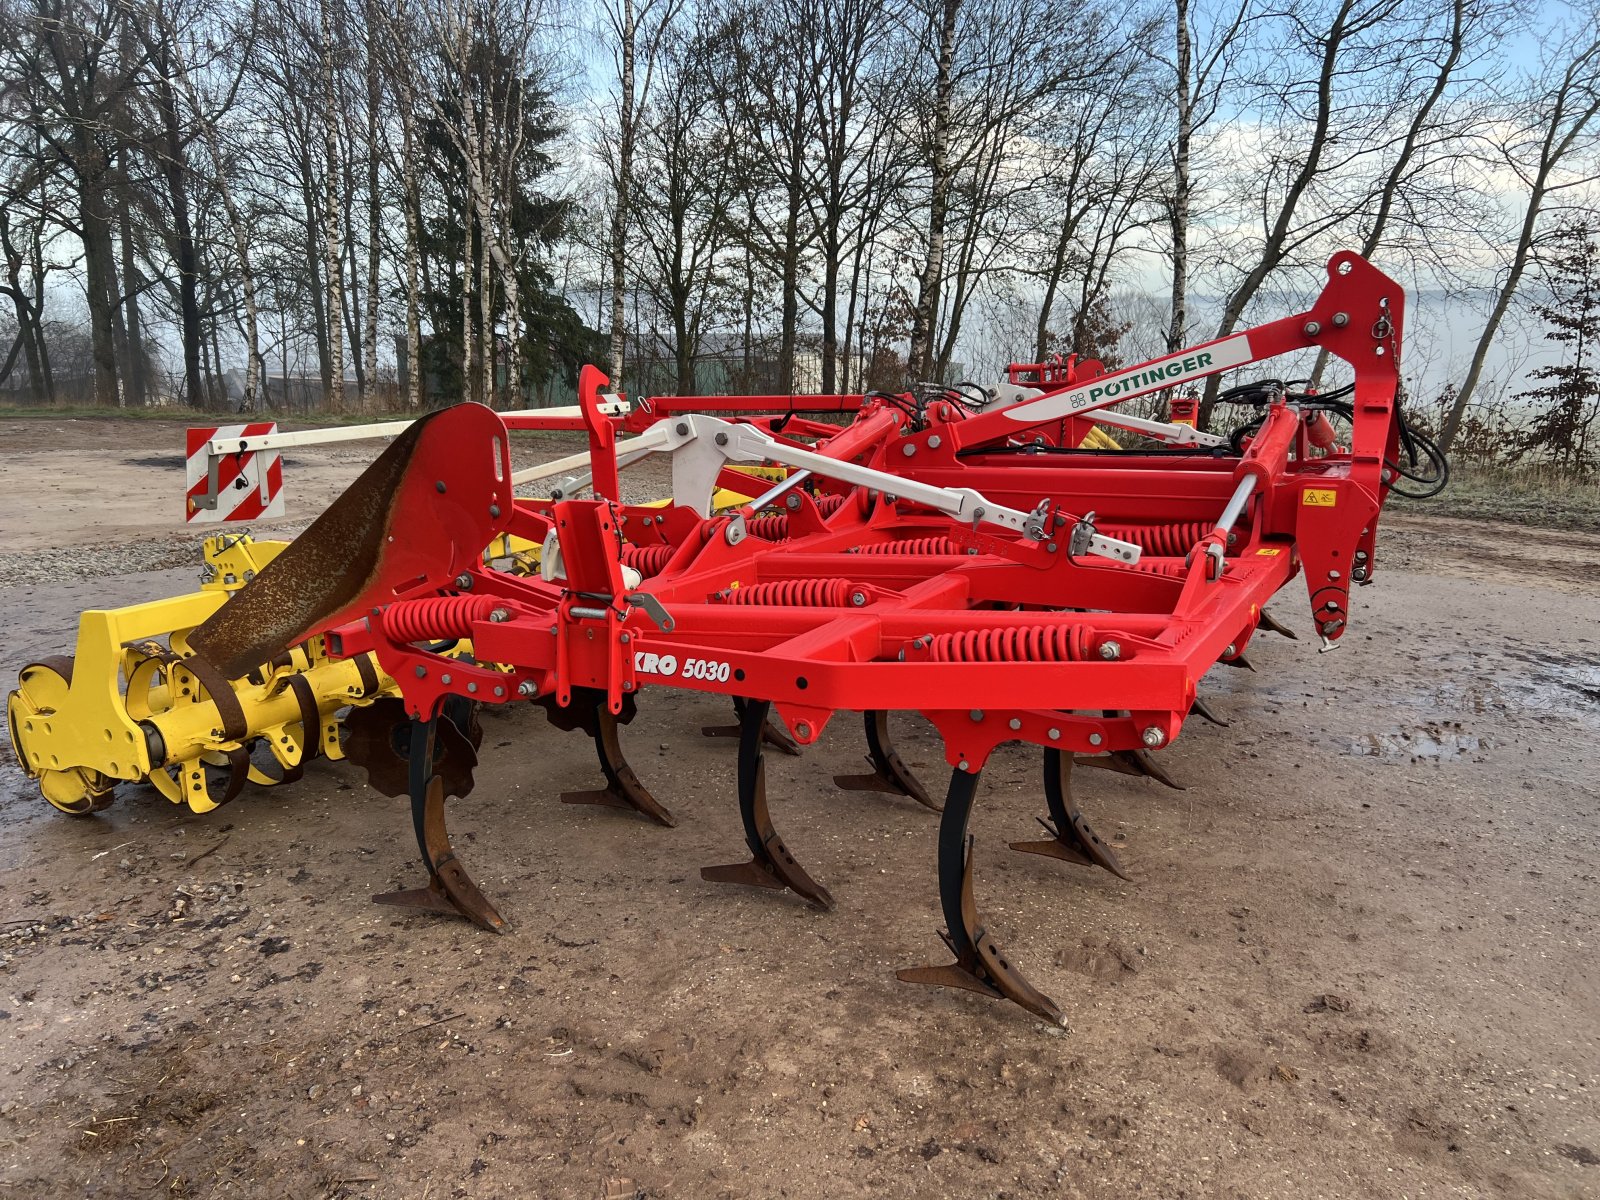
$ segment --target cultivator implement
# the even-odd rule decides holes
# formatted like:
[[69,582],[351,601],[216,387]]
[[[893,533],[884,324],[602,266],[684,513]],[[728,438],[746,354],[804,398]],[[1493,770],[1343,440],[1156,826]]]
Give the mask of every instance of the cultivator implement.
[[[1351,585],[1372,580],[1378,515],[1414,436],[1396,404],[1403,298],[1398,286],[1355,254],[1336,255],[1319,300],[1306,312],[1122,371],[1079,360],[1017,370],[993,395],[962,388],[844,397],[653,398],[616,417],[600,409],[605,379],[591,367],[579,383],[589,450],[528,472],[511,471],[508,434],[531,420],[464,404],[419,420],[340,501],[180,642],[215,678],[242,679],[306,645],[324,646],[329,663],[375,662],[388,691],[363,739],[389,754],[385,790],[408,793],[426,874],[423,886],[378,899],[505,927],[451,848],[445,804],[472,787],[475,706],[539,703],[554,725],[594,740],[604,786],[562,800],[626,808],[664,826],[675,820],[623,759],[620,731],[655,687],[726,695],[736,715],[735,792],[749,858],[703,868],[702,879],[789,893],[820,910],[835,902],[776,828],[767,794],[766,751],[810,747],[840,710],[862,714],[869,773],[836,777],[840,788],[897,795],[940,813],[936,878],[951,963],[902,971],[900,979],[1000,996],[1051,1022],[1062,1010],[1022,976],[978,913],[970,824],[985,764],[997,746],[1015,740],[1040,747],[1043,838],[1011,842],[1013,850],[1130,876],[1075,802],[1074,768],[1093,765],[1177,785],[1158,759],[1192,712],[1220,723],[1196,694],[1198,682],[1215,663],[1240,665],[1258,628],[1287,632],[1264,608],[1297,575],[1304,576],[1314,631],[1327,651],[1347,632]],[[1224,393],[1260,414],[1230,438],[1115,411],[1117,405],[1296,352],[1324,350],[1352,370],[1350,387],[1322,395],[1255,378]],[[941,802],[894,749],[891,714],[917,711],[939,732],[951,774]],[[674,496],[664,507],[623,503],[619,472],[653,454],[670,459]],[[483,551],[496,542],[540,547],[537,574],[498,569]],[[717,487],[750,488],[749,467],[766,469],[760,496],[719,512]],[[1112,429],[1143,442],[1112,452],[1085,440]],[[516,486],[565,477],[548,499],[518,498]],[[849,414],[849,424],[814,419],[797,408]]]

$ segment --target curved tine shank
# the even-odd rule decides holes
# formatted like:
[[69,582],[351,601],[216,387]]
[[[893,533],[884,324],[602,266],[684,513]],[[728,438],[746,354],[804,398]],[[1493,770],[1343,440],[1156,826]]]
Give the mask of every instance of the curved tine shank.
[[826,888],[812,880],[790,852],[773,826],[766,798],[763,732],[770,708],[769,701],[746,701],[741,713],[741,731],[738,765],[738,789],[740,810],[752,859],[746,863],[701,868],[701,875],[706,881],[735,883],[775,890],[789,889],[820,910],[832,910],[835,902]]
[[1046,840],[1012,842],[1011,850],[1042,855],[1082,865],[1100,866],[1122,879],[1130,880],[1111,847],[1096,834],[1073,801],[1071,791],[1072,756],[1052,747],[1044,749],[1043,773],[1045,794],[1050,816],[1049,820],[1040,819],[1040,824],[1053,836]]
[[1014,968],[979,921],[973,892],[972,841],[968,831],[979,774],[956,769],[953,773],[940,826],[938,842],[938,875],[941,906],[947,928],[940,935],[956,956],[954,964],[903,969],[896,973],[901,981],[923,985],[955,987],[1009,1000],[1052,1024],[1063,1024],[1062,1012],[1053,1000],[1037,990]]
[[942,811],[942,804],[932,798],[895,749],[889,731],[887,710],[870,710],[864,713],[866,739],[868,747],[867,762],[874,768],[871,774],[835,775],[834,782],[840,789],[851,791],[874,791],[908,796],[934,812]]
[[[799,756],[802,748],[787,732],[769,718],[764,724],[762,734],[763,742],[789,756]],[[733,725],[702,726],[701,736],[719,738],[734,738],[742,736],[742,729],[747,701],[735,696],[735,713],[737,720]]]
[[659,803],[642,783],[625,758],[620,743],[620,722],[607,706],[602,693],[596,693],[592,739],[607,786],[601,789],[564,792],[559,797],[563,804],[595,805],[632,810],[665,827],[675,827],[676,821],[671,812]]
[[1191,704],[1190,710],[1191,714],[1199,716],[1211,724],[1221,727],[1228,727],[1229,722],[1216,714],[1215,710],[1211,709],[1207,702],[1197,695]]
[[[500,933],[507,929],[504,919],[476,886],[454,853],[447,831],[444,806],[446,795],[445,779],[434,772],[436,725],[435,720],[413,722],[410,761],[410,790],[414,830],[423,861],[430,875],[425,887],[374,895],[374,902],[438,913],[463,916],[481,928]],[[461,744],[471,747],[466,738],[458,734]]]
[[1298,640],[1298,634],[1292,629],[1284,625],[1263,608],[1259,614],[1258,625],[1271,631],[1293,640]]

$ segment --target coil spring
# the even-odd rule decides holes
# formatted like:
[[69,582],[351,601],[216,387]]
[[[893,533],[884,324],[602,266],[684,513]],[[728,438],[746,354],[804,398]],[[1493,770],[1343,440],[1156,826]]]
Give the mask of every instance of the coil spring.
[[663,569],[677,548],[666,544],[643,546],[624,543],[621,553],[621,563],[635,569],[644,577],[656,575]]
[[[749,535],[768,541],[781,541],[787,537],[790,517],[789,513],[774,513],[747,519],[746,530]],[[844,504],[844,497],[835,495],[826,495],[813,498],[820,515],[826,517],[837,511]]]
[[928,645],[929,660],[938,662],[1051,661],[1078,661],[1097,657],[1097,643],[1102,637],[1113,638],[1117,635],[1104,635],[1085,625],[1032,626],[973,630],[933,635]]
[[487,596],[444,596],[424,599],[399,601],[389,606],[383,613],[383,629],[388,636],[397,642],[406,643],[439,640],[470,636],[472,622],[488,619],[497,606],[497,600]]
[[1106,524],[1097,526],[1096,532],[1106,536],[1138,544],[1145,553],[1156,556],[1180,557],[1185,555],[1214,528],[1214,523],[1195,521],[1156,525],[1146,524]]
[[721,594],[725,602],[735,604],[762,604],[780,606],[834,607],[856,606],[865,603],[867,595],[865,590],[848,578],[816,578],[774,581],[728,590]]
[[931,555],[949,555],[965,553],[964,549],[951,539],[943,536],[926,536],[862,545],[858,550],[859,554]]
[[785,513],[764,515],[746,519],[746,530],[749,535],[768,541],[782,541],[788,536],[789,515]]
[[1187,575],[1188,567],[1185,562],[1177,559],[1166,559],[1148,558],[1131,565],[1132,569],[1148,574],[1174,578],[1181,578]]

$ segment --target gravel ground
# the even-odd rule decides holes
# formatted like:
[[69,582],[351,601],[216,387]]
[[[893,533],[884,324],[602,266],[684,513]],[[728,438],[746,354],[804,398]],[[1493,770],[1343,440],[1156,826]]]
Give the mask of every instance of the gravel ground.
[[[292,786],[252,789],[225,810],[193,816],[144,787],[123,787],[109,811],[77,821],[53,812],[0,750],[0,1196],[729,1198],[1156,1197],[1575,1200],[1600,1195],[1600,879],[1593,862],[1600,815],[1589,748],[1600,733],[1600,645],[1593,614],[1600,536],[1409,515],[1384,523],[1377,583],[1360,590],[1340,653],[1266,636],[1251,643],[1257,673],[1218,668],[1200,686],[1229,728],[1191,723],[1162,759],[1188,790],[1084,770],[1079,802],[1134,875],[1133,882],[1005,850],[1042,812],[1036,751],[1004,747],[989,764],[976,823],[979,903],[1001,944],[1066,1011],[1068,1030],[1048,1029],[1008,1005],[896,983],[895,968],[940,959],[932,816],[906,799],[837,792],[831,775],[861,770],[859,725],[843,717],[801,757],[769,760],[769,791],[784,839],[841,903],[820,915],[783,896],[703,883],[696,868],[742,855],[729,746],[697,732],[728,717],[718,698],[652,688],[623,740],[640,775],[681,822],[665,831],[618,812],[557,804],[553,792],[596,784],[593,749],[526,706],[489,711],[476,789],[450,811],[461,858],[513,923],[506,937],[369,904],[371,893],[420,882],[408,811],[346,765],[318,761]],[[0,591],[7,630],[0,671],[70,648],[77,612],[156,598],[193,586],[196,537],[172,526],[179,484],[151,493],[150,426],[79,437],[69,466],[48,443],[15,451],[10,423],[0,486],[35,503],[0,511],[0,562],[25,564],[41,548],[65,557]],[[361,460],[296,462],[290,512],[316,511]],[[942,751],[919,719],[895,720],[902,755],[937,788]],[[1276,602],[1278,617],[1304,627],[1303,592]],[[128,573],[167,551],[183,565]]]

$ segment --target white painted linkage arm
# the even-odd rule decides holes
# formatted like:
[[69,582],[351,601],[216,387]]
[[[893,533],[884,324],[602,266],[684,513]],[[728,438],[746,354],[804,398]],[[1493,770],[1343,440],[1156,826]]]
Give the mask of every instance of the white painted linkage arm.
[[[674,501],[707,517],[717,474],[725,461],[754,462],[771,461],[915,502],[973,525],[988,524],[1018,532],[1035,541],[1042,541],[1051,532],[1043,527],[1050,514],[1046,502],[1028,513],[993,502],[974,489],[939,487],[787,445],[749,424],[734,423],[696,413],[660,422],[650,433],[669,425],[668,442],[673,452]],[[1085,539],[1080,550],[1123,562],[1137,562],[1142,549],[1136,544],[1094,534]]]
[[[208,452],[213,455],[221,455],[390,437],[400,433],[413,424],[414,419],[360,425],[277,433],[238,438],[214,438],[207,445]],[[502,416],[541,416],[563,418],[582,417],[582,407],[574,405],[509,411],[498,414]],[[614,397],[601,403],[600,413],[610,416],[626,415],[628,408],[627,403]]]

